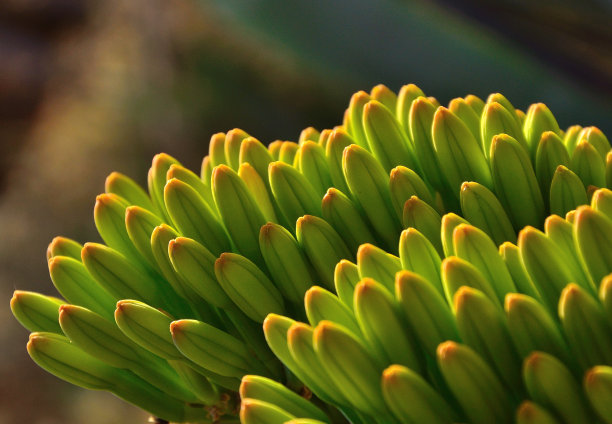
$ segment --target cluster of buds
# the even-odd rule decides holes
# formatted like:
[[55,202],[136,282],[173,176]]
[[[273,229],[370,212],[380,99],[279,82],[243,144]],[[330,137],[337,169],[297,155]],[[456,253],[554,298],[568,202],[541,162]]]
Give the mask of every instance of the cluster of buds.
[[37,364],[61,378],[88,389],[107,390],[167,421],[265,424],[513,422],[526,423],[584,423],[599,419],[612,424],[612,186],[611,144],[598,128],[573,126],[563,132],[545,104],[533,104],[524,114],[497,92],[484,101],[473,95],[452,100],[446,108],[411,83],[396,93],[381,85],[353,95],[341,126],[321,131],[303,129],[298,141],[261,142],[239,129],[213,135],[199,176],[165,153],[155,156],[148,177],[148,193],[126,175],[111,173],[93,211],[96,227],[105,244],[77,242],[58,236],[47,249],[51,279],[63,299],[17,290],[11,302],[14,315],[32,333],[27,350]]

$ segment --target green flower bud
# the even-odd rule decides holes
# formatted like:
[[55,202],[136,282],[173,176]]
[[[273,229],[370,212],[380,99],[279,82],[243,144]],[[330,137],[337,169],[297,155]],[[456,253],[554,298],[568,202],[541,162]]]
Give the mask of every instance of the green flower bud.
[[476,181],[488,187],[493,187],[491,175],[486,159],[481,150],[479,144],[467,127],[457,116],[445,108],[439,108],[434,115],[432,131],[434,146],[441,167],[455,197],[459,198],[459,188],[464,181]]
[[528,152],[528,147],[524,138],[520,124],[517,119],[516,115],[512,109],[508,109],[498,102],[490,102],[485,105],[480,123],[479,137],[482,141],[482,149],[485,156],[489,159],[493,137],[502,134],[506,134],[514,139]]
[[303,143],[300,147],[299,162],[300,160],[299,168],[301,172],[314,188],[317,193],[319,198],[323,197],[328,188],[333,187],[331,176],[325,154],[325,150],[319,145],[313,141],[308,141]]
[[436,424],[445,424],[456,420],[456,414],[443,398],[420,376],[408,368],[398,365],[392,365],[383,372],[382,381],[383,395],[386,403],[398,420],[407,424],[427,423]]
[[229,251],[231,247],[230,242],[224,229],[213,212],[195,190],[185,183],[176,179],[173,179],[167,182],[164,191],[164,201],[168,211],[181,235],[192,238],[201,243],[206,245],[213,254],[218,255],[225,251]]
[[463,286],[454,294],[454,306],[458,329],[463,342],[473,348],[487,363],[491,365],[503,383],[515,393],[521,391],[521,384],[520,375],[521,361],[515,349],[503,315],[497,306],[483,293],[470,287]]
[[47,249],[46,255],[48,261],[54,257],[59,256],[64,256],[72,258],[80,262],[81,256],[81,251],[83,246],[79,243],[75,241],[65,237],[57,236],[52,240]]
[[408,132],[410,125],[409,123],[411,107],[414,101],[419,97],[425,97],[425,95],[420,88],[413,84],[407,84],[400,88],[397,99],[396,109],[394,110],[398,120],[401,124],[405,132]]
[[336,266],[334,272],[334,286],[339,298],[346,307],[353,311],[354,289],[360,280],[359,269],[355,264],[347,260],[341,260]]
[[601,156],[599,154],[595,147],[585,140],[581,140],[578,144],[571,158],[570,167],[580,179],[587,189],[590,185],[600,188],[606,186],[605,171],[605,166]]
[[347,132],[341,129],[335,129],[330,135],[325,149],[326,155],[326,159],[328,164],[330,176],[333,186],[344,193],[350,193],[343,173],[343,167],[342,163],[343,159],[343,152],[345,148],[354,142]]
[[397,104],[397,95],[391,90],[383,84],[379,84],[371,89],[370,95],[372,99],[378,101],[386,107],[391,111],[395,113]]
[[494,137],[491,146],[490,160],[495,188],[495,193],[507,212],[517,232],[526,225],[540,226],[545,216],[544,203],[529,156],[516,140],[506,135],[499,135]]
[[241,402],[240,415],[240,421],[245,424],[282,424],[296,417],[295,416],[272,404],[258,400],[252,399],[245,399]]
[[292,224],[300,217],[306,214],[321,216],[321,199],[307,179],[294,168],[282,162],[271,162],[269,169],[269,176],[272,192],[279,207],[288,222]]
[[59,316],[59,307],[65,303],[63,300],[53,297],[27,291],[15,290],[10,302],[11,311],[23,327],[32,332],[46,332],[59,334],[63,334],[62,330],[58,322]]
[[598,283],[606,276],[612,272],[612,221],[608,219],[605,215],[588,206],[584,206],[576,209],[576,214],[574,228],[574,239],[578,247],[579,253],[589,272],[594,282]]
[[329,419],[322,411],[313,404],[281,384],[268,378],[252,375],[247,375],[242,378],[239,392],[242,399],[254,399],[270,403],[277,406],[293,415],[297,417],[313,417],[327,423]]
[[543,133],[536,152],[535,167],[537,179],[546,204],[550,202],[550,190],[553,177],[558,166],[562,165],[566,167],[570,167],[570,158],[562,141],[557,134],[551,131],[548,131]]
[[523,368],[523,378],[530,397],[535,401],[556,414],[565,422],[593,422],[593,418],[584,400],[578,383],[564,364],[554,357],[546,353],[535,351],[525,360]]
[[547,106],[542,103],[536,103],[538,104],[533,104],[529,107],[523,129],[527,143],[529,147],[531,157],[535,158],[535,156],[538,144],[542,135],[546,131],[552,131],[558,135],[561,134],[557,121]]
[[412,196],[404,205],[402,218],[403,226],[407,228],[411,227],[416,229],[429,239],[440,255],[443,255],[443,247],[440,239],[441,223],[441,216],[429,205],[415,196]]
[[300,245],[305,252],[311,263],[321,282],[329,287],[333,287],[333,270],[336,263],[343,259],[352,259],[352,255],[339,235],[327,222],[320,218],[310,215],[305,215],[297,220],[296,231],[296,237]]
[[246,185],[236,172],[227,166],[221,165],[214,168],[212,178],[213,195],[225,228],[238,252],[259,265],[264,267],[264,262],[259,247],[259,235],[260,229],[266,222],[261,210],[250,193]]
[[255,321],[262,322],[268,313],[284,313],[284,304],[282,295],[264,273],[252,262],[240,255],[226,252],[217,259],[214,267],[216,276],[222,288],[237,306],[248,316]]
[[464,182],[461,187],[460,196],[461,207],[464,216],[474,225],[487,233],[497,245],[507,241],[516,242],[516,234],[511,222],[498,199],[492,192],[482,185],[475,182]]
[[485,102],[477,96],[472,94],[469,94],[464,98],[466,102],[474,111],[479,117],[482,115],[485,106]]
[[118,299],[112,295],[91,276],[85,267],[80,261],[64,256],[55,256],[49,260],[48,265],[51,279],[58,292],[69,302],[73,304],[83,306],[109,319],[112,319],[115,304]]
[[439,255],[431,242],[417,230],[412,228],[403,231],[400,237],[399,251],[402,268],[420,275],[426,279],[439,294],[443,295],[444,291],[441,276],[441,259]]
[[322,214],[324,219],[332,225],[341,236],[351,251],[355,251],[361,244],[369,242],[375,243],[376,239],[370,229],[370,225],[365,219],[355,203],[345,194],[334,188],[330,188],[322,199]]
[[113,172],[105,179],[105,192],[108,193],[117,195],[122,198],[127,200],[128,204],[139,206],[150,211],[154,211],[155,207],[146,191],[137,183],[127,176],[118,172]]
[[448,304],[432,284],[417,274],[407,271],[403,271],[397,274],[395,295],[399,303],[400,309],[407,320],[426,354],[433,358],[436,354],[437,346],[444,341],[451,340],[460,341],[455,321]]
[[557,323],[543,305],[531,297],[517,293],[512,293],[507,295],[505,303],[505,310],[509,330],[518,352],[522,358],[526,358],[535,350],[548,353],[562,360],[566,363],[574,365],[574,361],[569,353],[569,349]]
[[349,120],[347,129],[351,137],[354,139],[355,143],[364,148],[368,148],[368,143],[363,125],[363,114],[364,106],[372,99],[369,95],[363,91],[359,91],[352,96],[349,104],[348,115]]
[[396,273],[402,269],[401,262],[399,258],[384,251],[371,244],[364,244],[359,247],[357,254],[357,264],[361,278],[371,278],[377,281],[387,288],[389,292],[393,293]]
[[418,169],[418,165],[411,149],[411,143],[390,110],[379,102],[374,100],[367,103],[363,109],[363,124],[364,130],[370,149],[375,157],[376,157],[387,173],[397,165],[404,165],[412,169]]
[[570,346],[582,368],[587,368],[595,365],[612,363],[612,340],[610,328],[600,304],[576,284],[571,283],[563,290],[559,304],[559,316]]
[[395,300],[386,288],[372,279],[366,277],[355,288],[354,308],[356,317],[366,342],[377,361],[386,364],[402,364],[420,374],[424,372],[418,348],[411,333],[407,331],[400,318]]
[[592,368],[586,374],[584,380],[584,389],[590,403],[595,411],[596,411],[606,424],[612,423],[612,404],[609,399],[612,399],[612,367],[600,365]]
[[378,236],[384,241],[386,248],[392,249],[396,248],[397,236],[401,230],[399,221],[392,204],[388,183],[388,177],[381,165],[371,154],[364,149],[356,145],[352,145],[344,149],[343,158],[343,170],[350,192],[364,211]]
[[[172,157],[164,153],[154,156],[151,167],[148,174],[148,189],[152,202],[156,209],[153,212],[163,218],[165,222],[172,224],[172,221],[166,207],[164,198],[165,186],[167,181],[166,177],[169,169],[173,164],[181,165],[178,161]],[[208,178],[206,181],[210,181]]]
[[512,406],[501,383],[489,366],[478,354],[468,347],[448,340],[438,346],[437,353],[438,364],[442,373],[452,392],[470,421],[477,424],[494,423],[510,423],[512,419]]

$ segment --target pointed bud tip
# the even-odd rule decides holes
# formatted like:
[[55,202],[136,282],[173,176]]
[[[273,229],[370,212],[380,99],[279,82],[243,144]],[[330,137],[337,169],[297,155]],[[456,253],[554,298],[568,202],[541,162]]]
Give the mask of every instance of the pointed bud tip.
[[33,349],[34,350],[38,348],[38,349],[43,345],[45,341],[44,337],[40,333],[34,332],[29,335],[27,346],[27,351],[31,353]]
[[283,168],[291,166],[281,161],[273,161],[268,164],[268,172],[270,176],[270,177],[275,176],[282,172]]
[[530,239],[536,238],[541,236],[541,232],[534,227],[530,226],[526,226],[519,232],[518,237],[518,242],[517,242],[519,246],[523,245],[528,242],[529,238]]
[[176,239],[173,239],[169,241],[168,246],[168,251],[171,252],[176,252],[176,248],[177,249],[181,246],[176,243]]
[[598,213],[595,209],[588,205],[581,205],[576,208],[575,213],[575,219],[578,223],[581,219],[586,219],[591,218],[597,215]]
[[324,295],[325,290],[319,286],[311,286],[305,293],[305,302],[310,302],[317,299],[318,296]]
[[216,269],[217,267],[221,268],[226,265],[227,262],[230,261],[231,257],[231,253],[229,252],[224,252],[215,260],[215,264],[214,265]]
[[418,206],[423,201],[417,197],[419,196],[413,195],[405,202],[404,206],[404,210],[409,209],[409,210],[414,208]]
[[62,316],[70,315],[71,312],[74,312],[74,308],[72,307],[75,305],[64,304],[62,305],[60,305],[59,310],[60,320]]
[[326,320],[321,320],[318,324],[314,329],[314,333],[313,338],[315,340],[320,340],[330,336],[330,335],[334,330],[334,323],[330,321]]
[[560,297],[560,305],[562,305],[573,300],[578,298],[582,294],[582,290],[577,284],[573,283],[569,283],[563,290]]
[[476,228],[469,224],[461,223],[455,227],[453,231],[453,238],[460,237],[466,237],[477,231]]
[[328,188],[323,198],[322,203],[325,204],[330,202],[335,199],[334,198],[338,197],[340,192],[336,188],[332,187],[331,187],[329,188]]
[[549,232],[548,231],[548,229],[558,225],[562,224],[566,221],[558,215],[554,214],[552,214],[545,219],[544,225],[545,231]]
[[99,244],[92,242],[86,242],[83,246],[81,250],[81,257],[83,260],[88,257],[92,255],[98,248]]
[[350,103],[351,105],[355,103],[363,103],[368,102],[371,98],[369,94],[362,90],[359,90],[351,96]]
[[442,260],[441,267],[442,271],[446,273],[451,271],[461,264],[463,262],[462,261],[459,257],[455,256],[447,256]]
[[466,307],[466,303],[467,305],[473,299],[477,297],[477,292],[474,288],[467,286],[461,286],[455,293],[453,299],[455,310],[460,310]]
[[27,295],[28,292],[23,290],[14,290],[12,299],[20,299],[18,298],[25,296],[23,295]]
[[105,183],[106,186],[110,185],[117,180],[122,178],[123,176],[122,174],[116,171],[112,171],[106,178]]
[[138,206],[134,205],[133,205],[126,207],[125,217],[126,221],[130,221],[134,219],[137,214],[142,208]]
[[402,366],[394,364],[385,369],[382,376],[383,381],[387,386],[387,387],[396,385],[397,383],[401,381],[401,375],[403,372]]
[[372,94],[373,93],[376,93],[381,91],[383,92],[392,91],[384,84],[380,83],[376,85],[371,89]]
[[466,181],[461,184],[461,189],[460,187],[461,192],[466,192],[470,190],[472,190],[478,186],[478,183],[470,181]]
[[505,298],[504,305],[505,311],[507,312],[515,309],[521,305],[523,300],[523,296],[522,294],[514,293],[508,293]]
[[173,337],[183,333],[184,328],[184,321],[187,321],[185,320],[177,320],[172,322],[171,321],[169,329]]
[[60,244],[64,241],[64,237],[59,236],[55,236],[49,244],[48,247],[48,251],[53,250],[54,250],[56,246]]
[[377,247],[370,243],[364,243],[359,246],[357,254],[357,259],[363,258],[366,256],[374,254],[378,249]]
[[365,278],[361,279],[355,287],[355,295],[356,297],[360,296],[364,296],[371,292],[376,290],[378,284],[373,278]]
[[584,385],[587,390],[596,390],[601,383],[605,383],[601,378],[602,374],[607,374],[607,370],[609,370],[609,366],[599,365],[591,368],[587,370],[584,376]]
[[158,153],[153,157],[152,164],[152,168],[156,168],[164,165],[170,163],[174,163],[175,159],[169,155],[165,153]]
[[96,209],[102,206],[108,206],[117,196],[107,193],[101,193],[96,196],[96,200],[95,207]]
[[54,270],[58,268],[57,267],[59,263],[59,257],[57,256],[52,257],[48,258],[48,268],[50,273],[53,274]]
[[260,237],[265,240],[268,240],[270,237],[274,232],[275,228],[275,224],[270,222],[268,222],[260,227]]
[[305,225],[313,224],[316,223],[317,218],[315,216],[311,215],[305,215],[303,216],[298,218],[296,222],[296,226],[298,227],[302,227]]
[[241,399],[248,399],[247,396],[249,386],[251,386],[255,383],[254,381],[254,377],[256,376],[250,375],[246,375],[242,377],[241,383],[238,391]]
[[168,180],[167,180],[165,185],[164,187],[164,191],[166,191],[172,189],[178,189],[184,187],[188,187],[190,186],[186,183],[176,178],[172,178]]
[[366,149],[364,149],[359,146],[355,144],[351,144],[344,148],[343,153],[343,159],[344,161],[348,160],[350,156],[358,155],[364,151]]
[[230,167],[224,164],[219,164],[213,168],[212,175],[212,180],[215,181],[215,180],[223,177],[234,172]]
[[426,97],[422,96],[418,96],[413,102],[413,103],[411,107],[417,108],[421,108],[427,105],[430,105],[431,103]]
[[294,344],[304,332],[308,333],[312,331],[312,327],[307,324],[300,322],[293,322],[287,331],[287,339],[290,344]]
[[273,327],[281,322],[284,318],[283,316],[273,313],[269,313],[265,318],[263,322],[263,328],[264,332],[266,332],[270,331]]
[[524,368],[534,369],[539,367],[543,360],[545,360],[545,353],[538,351],[533,351],[524,361]]
[[457,352],[460,347],[460,345],[455,342],[451,341],[445,341],[438,345],[437,350],[437,356],[442,360],[447,360],[452,359],[453,355]]
[[538,412],[533,402],[529,401],[523,401],[519,406],[517,410],[517,417],[521,417],[524,420],[528,422],[537,418],[538,416]]
[[129,308],[130,304],[133,304],[133,301],[127,300],[119,300],[116,304],[115,316],[116,318],[118,314],[119,315],[126,313],[127,309]]
[[419,275],[411,271],[405,270],[401,270],[396,273],[395,277],[396,287],[401,291],[413,281],[419,279]]

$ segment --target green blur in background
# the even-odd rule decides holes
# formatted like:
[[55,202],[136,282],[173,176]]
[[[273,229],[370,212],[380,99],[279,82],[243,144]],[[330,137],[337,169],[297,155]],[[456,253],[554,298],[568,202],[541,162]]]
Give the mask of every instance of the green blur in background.
[[0,423],[65,424],[146,423],[147,415],[106,393],[85,391],[64,383],[40,369],[26,356],[27,334],[9,314],[8,302],[13,289],[33,290],[55,295],[45,264],[45,248],[56,234],[82,241],[99,240],[91,218],[96,195],[103,191],[104,178],[115,169],[143,183],[153,154],[165,151],[197,171],[212,134],[239,126],[266,144],[277,139],[296,140],[303,127],[328,128],[340,123],[351,94],[382,82],[394,90],[412,81],[444,104],[456,96],[502,92],[521,110],[535,102],[546,102],[564,129],[573,124],[599,126],[609,137],[612,131],[612,36],[609,26],[612,5],[607,1],[501,1],[494,4],[472,0],[452,2],[351,0],[291,2],[278,0],[226,1],[144,0],[94,2],[71,0],[8,0],[0,6],[0,214],[3,240],[0,251],[0,316],[4,323],[0,332]]

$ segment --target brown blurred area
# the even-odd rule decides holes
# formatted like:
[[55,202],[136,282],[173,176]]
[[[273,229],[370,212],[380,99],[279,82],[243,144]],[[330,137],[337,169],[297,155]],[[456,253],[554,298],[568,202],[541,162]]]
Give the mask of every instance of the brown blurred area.
[[[0,423],[63,424],[146,423],[147,415],[108,394],[82,390],[61,381],[38,368],[26,354],[27,333],[11,315],[7,304],[14,288],[56,294],[46,271],[45,248],[55,235],[65,235],[81,242],[99,240],[91,217],[96,194],[103,192],[105,176],[116,169],[144,184],[152,156],[164,150],[197,171],[207,150],[208,139],[213,133],[239,126],[269,142],[265,137],[296,137],[306,116],[323,116],[329,110],[319,102],[334,95],[333,88],[314,95],[326,82],[300,76],[299,67],[234,28],[228,28],[203,6],[177,0],[109,0],[102,2],[71,0],[11,0],[0,3],[0,220],[2,239],[0,246],[0,345]],[[291,115],[278,102],[293,100]]]

